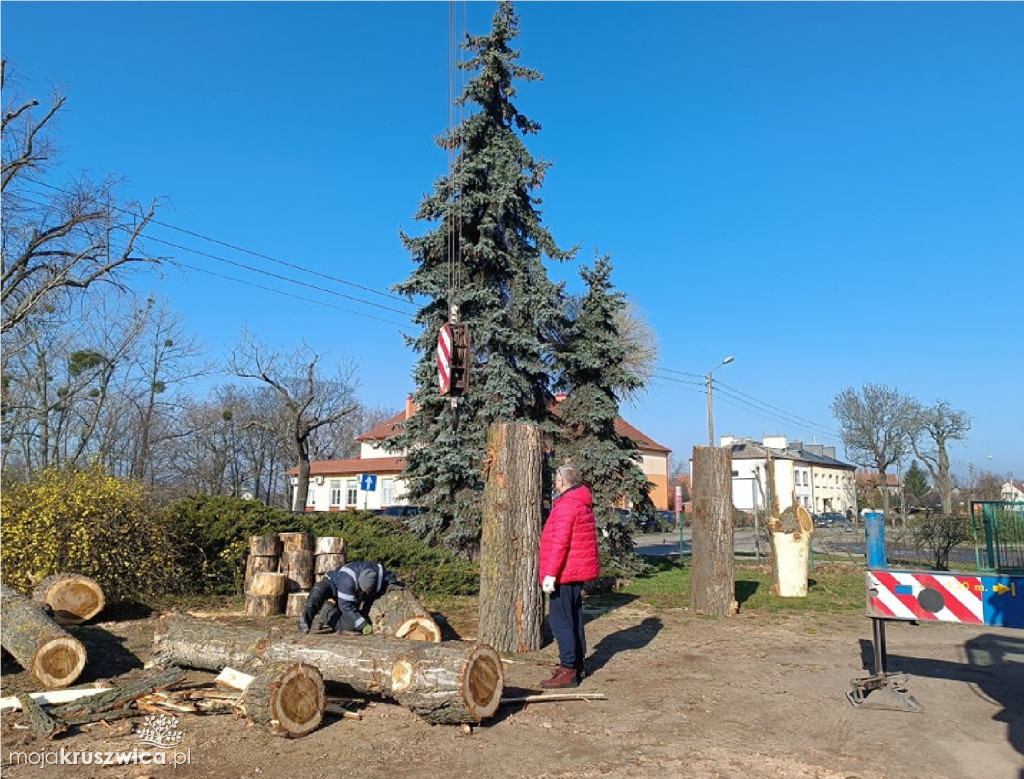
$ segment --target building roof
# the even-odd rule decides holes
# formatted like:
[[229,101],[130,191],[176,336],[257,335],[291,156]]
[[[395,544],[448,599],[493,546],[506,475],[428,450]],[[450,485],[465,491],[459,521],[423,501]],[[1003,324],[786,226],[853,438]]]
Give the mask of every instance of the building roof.
[[834,448],[814,444],[805,446],[802,442],[796,441],[787,444],[783,447],[772,447],[750,439],[734,439],[731,445],[732,459],[764,459],[770,454],[772,458],[802,462],[818,466],[849,470],[856,470],[856,466],[840,461],[833,456],[829,456],[828,452],[834,452]]
[[[405,468],[405,459],[401,457],[383,457],[378,458],[310,461],[310,476],[345,476],[368,472],[379,474],[399,473]],[[294,467],[286,471],[286,476],[298,476],[298,467]]]
[[[877,485],[881,480],[881,475],[876,471],[870,471],[866,469],[858,469],[855,476],[856,481],[865,484],[873,484]],[[885,478],[886,486],[892,488],[899,488],[899,480],[897,474],[886,473]]]
[[[360,442],[381,441],[397,434],[403,429],[405,420],[410,416],[414,409],[408,406],[407,408],[381,424],[357,437],[356,440]],[[615,430],[621,436],[635,442],[639,449],[650,452],[669,453],[670,449],[656,442],[633,425],[618,417],[615,421]],[[558,414],[560,397],[552,408],[553,412]]]

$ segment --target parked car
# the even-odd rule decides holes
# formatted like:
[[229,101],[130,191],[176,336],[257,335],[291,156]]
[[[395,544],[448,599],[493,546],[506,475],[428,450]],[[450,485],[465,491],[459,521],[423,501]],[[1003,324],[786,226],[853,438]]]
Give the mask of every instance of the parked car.
[[816,527],[833,527],[847,525],[847,520],[845,515],[840,512],[824,512],[820,514],[813,515],[813,522]]
[[384,509],[382,513],[386,516],[401,518],[409,518],[425,511],[424,507],[405,505],[393,505]]

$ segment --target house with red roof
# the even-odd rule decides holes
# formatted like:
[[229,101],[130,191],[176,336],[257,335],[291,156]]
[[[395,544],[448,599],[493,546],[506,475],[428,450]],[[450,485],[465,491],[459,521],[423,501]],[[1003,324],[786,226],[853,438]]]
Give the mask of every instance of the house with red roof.
[[[360,447],[359,456],[355,459],[311,461],[306,511],[376,510],[408,503],[405,485],[401,477],[406,459],[384,449],[385,441],[400,432],[406,420],[416,412],[416,406],[408,397],[403,411],[374,428],[357,437]],[[641,467],[652,485],[651,497],[656,509],[669,509],[669,450],[620,417],[615,423],[616,432],[636,443],[641,460]],[[297,486],[298,467],[286,471],[291,489]]]

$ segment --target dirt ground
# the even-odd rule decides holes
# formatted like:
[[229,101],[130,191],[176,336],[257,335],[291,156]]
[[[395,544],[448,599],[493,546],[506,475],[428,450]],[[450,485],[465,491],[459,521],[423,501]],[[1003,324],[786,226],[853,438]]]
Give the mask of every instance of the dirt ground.
[[[685,610],[656,611],[633,604],[587,614],[591,674],[578,691],[606,694],[607,700],[504,704],[494,718],[474,728],[429,725],[398,705],[371,699],[362,709],[362,721],[327,716],[321,729],[294,741],[277,738],[231,714],[180,714],[177,728],[189,763],[177,766],[21,766],[11,764],[11,752],[130,751],[140,743],[129,722],[92,725],[48,741],[18,727],[20,713],[2,715],[2,774],[14,778],[56,777],[265,777],[307,779],[334,777],[356,769],[371,777],[633,777],[879,779],[1024,779],[1024,632],[1006,629],[888,623],[888,671],[910,673],[909,691],[925,707],[921,714],[856,708],[845,698],[854,678],[870,675],[874,660],[871,623],[866,617],[737,615],[722,619],[700,618]],[[75,628],[90,654],[81,682],[136,676],[150,655],[155,618]],[[511,658],[505,667],[505,697],[534,693],[557,657],[553,643],[535,653]],[[15,663],[6,663],[2,677],[3,695],[34,688]],[[473,622],[449,618],[446,630],[464,639],[473,637]],[[262,623],[290,631],[292,619],[275,618]],[[222,612],[217,619],[244,621],[242,617]],[[344,688],[331,685],[329,694],[344,695]],[[213,675],[195,672],[195,679],[211,680]]]

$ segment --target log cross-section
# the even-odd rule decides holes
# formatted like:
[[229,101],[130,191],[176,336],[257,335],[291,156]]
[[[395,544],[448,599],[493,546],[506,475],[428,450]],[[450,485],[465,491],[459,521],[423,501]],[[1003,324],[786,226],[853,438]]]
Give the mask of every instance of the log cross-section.
[[305,663],[283,663],[268,666],[257,675],[248,686],[240,702],[240,707],[251,721],[264,727],[274,735],[292,738],[305,735],[316,729],[321,723],[326,704],[326,697],[323,678],[318,669]]
[[89,577],[73,573],[59,573],[41,580],[32,590],[32,600],[40,606],[45,605],[52,610],[54,620],[60,625],[76,625],[88,621],[97,615],[105,607],[105,598],[101,585]]
[[427,610],[411,591],[403,587],[389,587],[382,596],[374,600],[370,608],[369,617],[375,633],[413,640],[433,642],[441,642],[441,629]]
[[88,653],[83,644],[64,630],[38,606],[27,597],[4,585],[0,585],[0,643],[45,689],[57,689],[69,686],[76,681],[84,668]]

